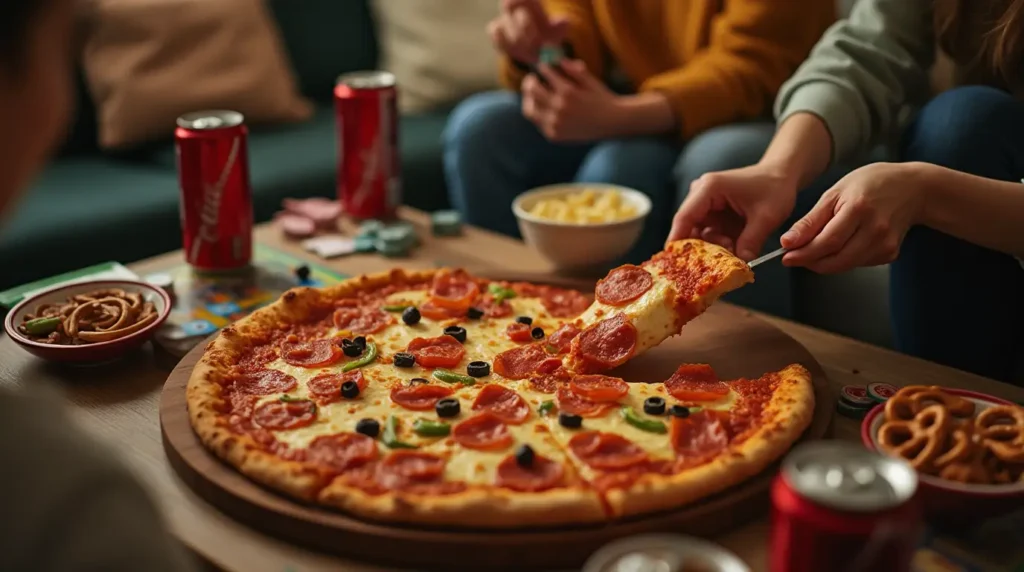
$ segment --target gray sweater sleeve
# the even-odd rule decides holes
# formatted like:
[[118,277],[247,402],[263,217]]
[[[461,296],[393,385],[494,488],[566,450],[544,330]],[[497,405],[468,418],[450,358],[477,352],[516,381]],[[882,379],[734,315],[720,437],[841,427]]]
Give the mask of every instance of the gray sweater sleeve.
[[816,45],[809,58],[782,87],[776,101],[776,114],[779,123],[795,113],[808,112],[818,116],[826,123],[833,140],[833,160],[841,161],[866,151],[872,143],[890,138],[896,134],[905,104],[921,104],[930,94],[929,71],[935,57],[932,0],[858,0],[848,18],[833,25]]
[[0,472],[0,489],[4,494],[4,504],[0,514],[0,570],[52,572],[79,571],[140,572],[186,572],[194,568],[182,548],[168,533],[156,507],[145,490],[107,448],[87,438],[62,409],[62,404],[48,391],[34,391],[29,395],[0,391],[0,457],[4,466]]

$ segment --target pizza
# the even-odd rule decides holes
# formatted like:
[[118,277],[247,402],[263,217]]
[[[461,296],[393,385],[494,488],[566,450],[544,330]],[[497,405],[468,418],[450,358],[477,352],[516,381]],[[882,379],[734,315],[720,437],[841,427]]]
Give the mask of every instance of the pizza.
[[595,300],[581,292],[543,285],[486,280],[456,269],[388,272],[357,277],[326,289],[298,288],[224,330],[207,346],[187,385],[187,402],[192,427],[207,448],[250,479],[302,501],[341,510],[360,517],[391,522],[498,528],[597,522],[677,507],[711,495],[759,473],[786,451],[810,423],[814,402],[810,374],[797,363],[754,379],[722,380],[707,364],[683,364],[667,379],[631,383],[615,376],[614,368],[675,334],[718,296],[751,280],[750,268],[725,250],[695,239],[676,242],[642,265],[618,267],[596,285]]

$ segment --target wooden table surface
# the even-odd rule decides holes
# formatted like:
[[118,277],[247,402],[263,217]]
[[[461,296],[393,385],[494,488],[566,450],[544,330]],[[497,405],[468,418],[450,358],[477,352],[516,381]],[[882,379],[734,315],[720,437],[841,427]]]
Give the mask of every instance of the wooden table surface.
[[[113,447],[128,463],[157,498],[177,538],[211,565],[234,572],[330,570],[376,572],[383,570],[368,563],[356,563],[313,552],[267,537],[224,515],[189,491],[173,474],[164,455],[158,420],[159,395],[162,386],[177,359],[150,348],[112,365],[94,368],[76,368],[51,364],[32,357],[5,337],[0,338],[0,385],[13,389],[47,381],[63,389],[76,417],[91,434]],[[934,384],[975,390],[1024,403],[1024,389],[961,372],[787,321],[765,316],[767,320],[804,345],[823,367],[836,391],[845,384],[890,383],[897,386],[912,384]],[[394,260],[372,255],[358,255],[327,262],[311,260],[349,275],[383,270],[399,265],[406,267],[432,267],[439,263],[463,266],[471,270],[496,269],[534,273],[551,273],[551,267],[520,242],[477,229],[467,229],[461,238],[431,238],[425,215],[408,209],[402,215],[418,225],[425,242],[409,259]],[[755,571],[764,570],[767,524],[763,519],[715,539],[747,561]],[[283,241],[271,227],[263,226],[255,232],[258,242],[308,258],[296,244]],[[130,265],[140,275],[161,270],[182,260],[180,251]],[[836,415],[835,437],[859,441],[859,422]]]

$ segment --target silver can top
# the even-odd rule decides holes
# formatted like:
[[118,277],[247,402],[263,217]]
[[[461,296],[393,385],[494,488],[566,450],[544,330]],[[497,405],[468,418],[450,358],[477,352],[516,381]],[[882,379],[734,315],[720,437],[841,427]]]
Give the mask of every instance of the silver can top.
[[244,123],[244,116],[239,112],[227,110],[208,110],[188,113],[179,117],[176,122],[178,126],[186,129],[197,130],[213,130],[234,127]]
[[336,84],[343,84],[353,89],[360,90],[373,90],[390,88],[396,86],[396,78],[392,73],[384,71],[360,71],[343,74],[338,77]]
[[854,512],[870,512],[884,510],[898,506],[909,500],[916,492],[918,480],[915,470],[906,462],[870,451],[856,444],[833,441],[819,441],[798,446],[783,460],[782,475],[785,480],[797,493],[811,501],[824,507]]
[[583,572],[681,572],[685,570],[697,570],[709,572],[749,572],[749,568],[739,558],[722,548],[710,542],[687,536],[666,534],[651,534],[624,538],[611,543],[598,550],[588,559],[583,568]]

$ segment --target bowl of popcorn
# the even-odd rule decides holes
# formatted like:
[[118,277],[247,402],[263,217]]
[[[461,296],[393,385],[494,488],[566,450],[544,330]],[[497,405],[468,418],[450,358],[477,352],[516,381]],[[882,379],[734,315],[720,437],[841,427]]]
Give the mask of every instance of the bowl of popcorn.
[[516,198],[512,207],[525,242],[560,269],[580,270],[598,267],[611,262],[626,254],[637,242],[651,208],[650,198],[638,191],[616,185],[583,183],[571,183],[545,186],[528,191]]

